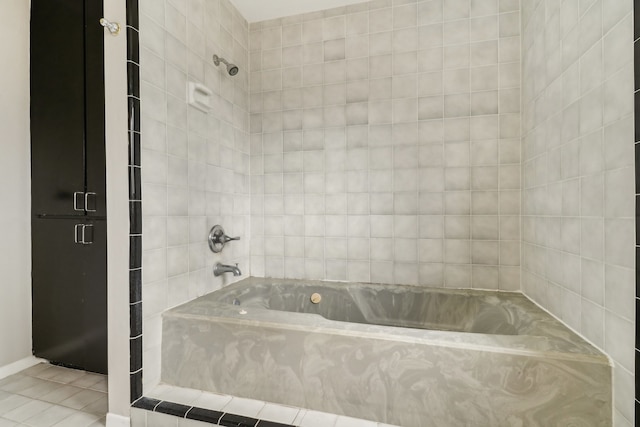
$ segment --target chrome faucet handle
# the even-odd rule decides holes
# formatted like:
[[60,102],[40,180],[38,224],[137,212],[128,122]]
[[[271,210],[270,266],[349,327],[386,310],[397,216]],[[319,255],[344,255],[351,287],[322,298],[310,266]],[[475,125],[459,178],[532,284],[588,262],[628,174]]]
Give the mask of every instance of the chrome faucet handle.
[[240,240],[240,237],[231,237],[226,234],[222,226],[216,224],[211,230],[209,234],[208,241],[209,246],[212,252],[217,253],[221,252],[225,244],[230,241],[236,240]]
[[220,237],[220,241],[221,239],[222,243],[226,243],[230,241],[237,241],[242,239],[239,237],[230,237],[226,235],[224,235]]

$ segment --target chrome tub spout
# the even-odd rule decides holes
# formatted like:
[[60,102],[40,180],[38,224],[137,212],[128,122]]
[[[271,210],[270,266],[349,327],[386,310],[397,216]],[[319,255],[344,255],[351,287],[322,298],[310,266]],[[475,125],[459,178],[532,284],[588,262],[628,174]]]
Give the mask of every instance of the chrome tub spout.
[[214,268],[213,272],[216,277],[226,273],[233,273],[234,276],[241,276],[242,274],[241,270],[238,267],[238,263],[234,266],[221,264],[222,263],[217,263],[215,267]]

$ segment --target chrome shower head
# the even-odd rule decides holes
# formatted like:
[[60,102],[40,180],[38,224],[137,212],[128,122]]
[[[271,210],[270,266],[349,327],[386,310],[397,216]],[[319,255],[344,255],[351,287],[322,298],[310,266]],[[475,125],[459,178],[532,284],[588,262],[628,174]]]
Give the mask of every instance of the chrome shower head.
[[213,57],[213,61],[216,66],[219,66],[221,62],[222,63],[226,65],[227,71],[230,76],[234,76],[238,74],[239,70],[239,68],[234,64],[232,64],[227,61],[223,58],[218,56],[219,55],[214,54]]

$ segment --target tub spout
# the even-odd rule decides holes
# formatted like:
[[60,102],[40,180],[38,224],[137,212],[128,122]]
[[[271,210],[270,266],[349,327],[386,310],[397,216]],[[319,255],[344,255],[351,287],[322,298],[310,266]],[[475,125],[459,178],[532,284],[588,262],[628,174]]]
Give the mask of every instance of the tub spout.
[[235,276],[241,276],[242,273],[237,264],[234,266],[228,265],[224,265],[220,263],[217,263],[213,271],[215,277],[219,276],[223,274],[231,272]]

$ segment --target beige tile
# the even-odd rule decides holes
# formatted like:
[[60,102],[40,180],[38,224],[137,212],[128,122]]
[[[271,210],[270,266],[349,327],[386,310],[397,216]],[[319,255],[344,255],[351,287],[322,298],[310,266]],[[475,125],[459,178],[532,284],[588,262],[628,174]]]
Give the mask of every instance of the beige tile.
[[23,422],[32,416],[39,414],[48,409],[52,407],[52,405],[48,403],[36,400],[31,400],[31,401],[12,410],[3,414],[2,417],[11,420],[18,422]]
[[70,416],[76,414],[76,411],[59,405],[52,405],[52,406],[40,413],[36,414],[24,421],[24,424],[34,427],[49,427],[58,423]]
[[54,390],[40,397],[41,400],[48,402],[55,403],[59,403],[63,401],[76,394],[80,393],[83,389],[76,387],[66,385],[62,385]]
[[19,393],[25,390],[40,384],[44,381],[37,378],[26,376],[21,376],[14,379],[14,380],[2,386],[1,389],[7,392],[12,393]]
[[92,390],[81,390],[81,391],[71,396],[66,399],[59,402],[60,405],[79,410],[84,408],[89,405],[97,401],[106,397],[105,393]]
[[63,427],[87,427],[94,423],[100,419],[100,417],[96,415],[79,412],[75,412],[75,413],[56,424],[53,425]]
[[88,388],[100,391],[106,391],[106,387],[107,377],[98,374],[88,373],[84,373],[86,374],[68,384],[70,385],[82,388]]
[[51,392],[55,390],[60,387],[60,383],[49,381],[42,380],[42,381],[31,387],[20,392],[20,394],[29,397],[38,399],[42,396]]
[[0,416],[13,410],[32,401],[32,399],[17,395],[11,395],[1,401],[0,402]]

